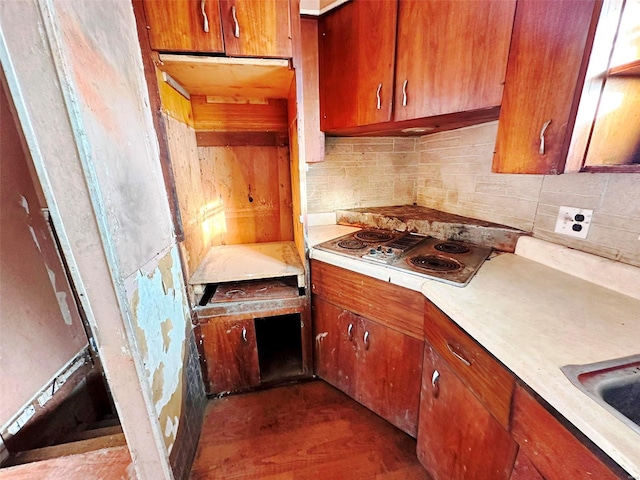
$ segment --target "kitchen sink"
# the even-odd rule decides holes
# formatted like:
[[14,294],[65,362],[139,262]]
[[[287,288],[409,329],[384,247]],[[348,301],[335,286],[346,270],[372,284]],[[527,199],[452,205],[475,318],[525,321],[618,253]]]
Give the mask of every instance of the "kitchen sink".
[[575,386],[617,417],[628,426],[640,434],[640,354],[632,356],[585,365],[568,365],[561,368],[563,372]]

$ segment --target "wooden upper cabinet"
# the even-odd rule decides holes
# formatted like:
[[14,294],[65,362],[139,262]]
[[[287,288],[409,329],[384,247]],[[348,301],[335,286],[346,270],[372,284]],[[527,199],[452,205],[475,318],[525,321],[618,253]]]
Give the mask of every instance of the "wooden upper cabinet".
[[160,51],[191,52],[195,51],[217,53],[224,52],[224,45],[221,24],[219,0],[144,0],[144,8],[146,17],[151,48]]
[[600,3],[595,0],[518,0],[508,63],[493,166],[493,172],[510,173],[555,174],[563,172],[583,79]]
[[230,56],[267,57],[273,57],[288,58],[292,57],[292,49],[290,19],[290,8],[288,0],[220,0],[220,5],[226,54]]
[[399,0],[395,88],[395,107],[394,120],[399,121],[499,106],[501,102],[516,3],[516,0],[493,0],[469,1],[443,0]]
[[397,0],[353,0],[319,20],[320,92],[321,127],[323,131],[387,122],[391,120],[392,112],[396,19],[397,21]]

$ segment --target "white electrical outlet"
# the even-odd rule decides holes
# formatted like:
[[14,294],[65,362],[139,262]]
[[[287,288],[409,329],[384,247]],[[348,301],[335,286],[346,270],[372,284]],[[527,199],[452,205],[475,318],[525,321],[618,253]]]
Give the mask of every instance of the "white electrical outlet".
[[555,228],[554,232],[579,238],[586,239],[590,227],[593,210],[576,208],[572,207],[560,206]]

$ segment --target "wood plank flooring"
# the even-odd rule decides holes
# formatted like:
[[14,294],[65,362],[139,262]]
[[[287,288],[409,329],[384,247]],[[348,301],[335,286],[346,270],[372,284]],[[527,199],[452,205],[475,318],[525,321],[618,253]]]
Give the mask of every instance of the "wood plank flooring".
[[314,381],[269,390],[211,400],[208,405],[198,449],[191,475],[191,480],[218,479],[280,479],[285,480],[312,479],[341,480],[373,479],[404,480],[421,479],[430,480],[429,476],[416,459],[416,441],[323,381]]

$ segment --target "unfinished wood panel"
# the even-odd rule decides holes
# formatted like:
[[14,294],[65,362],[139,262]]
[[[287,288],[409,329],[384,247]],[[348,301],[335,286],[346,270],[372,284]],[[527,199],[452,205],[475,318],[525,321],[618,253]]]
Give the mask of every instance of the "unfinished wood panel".
[[202,343],[206,361],[208,383],[205,387],[207,394],[213,394],[240,391],[258,385],[260,381],[260,374],[254,320],[252,318],[247,320],[227,319],[217,319],[209,323],[198,325],[196,334]]
[[150,43],[153,50],[220,53],[224,52],[219,0],[144,0],[144,6]]
[[424,296],[420,293],[318,261],[312,259],[311,263],[312,279],[312,292],[336,305],[343,307],[357,314],[380,322],[419,340],[423,340],[424,304]]
[[210,234],[223,245],[286,241],[293,241],[291,185],[288,149],[284,147],[202,147],[198,148],[205,205],[216,216],[210,228]]
[[230,56],[267,57],[273,57],[290,58],[292,55],[289,0],[221,0],[221,11],[226,53]]
[[191,95],[214,95],[220,98],[234,99],[238,101],[245,101],[249,99],[262,99],[273,98],[286,99],[294,73],[289,67],[289,61],[280,59],[209,57],[182,55],[161,54],[159,68],[168,73],[182,85]]
[[[424,354],[417,451],[418,460],[436,480],[507,480],[511,473],[518,447],[509,434],[484,407],[433,348],[427,343],[425,347]],[[582,477],[564,477],[565,479]]]
[[302,73],[304,94],[303,117],[305,145],[305,163],[311,163],[324,161],[325,143],[324,133],[320,130],[320,107],[319,84],[319,61],[318,38],[318,19],[300,19],[302,43]]
[[600,102],[585,161],[585,167],[612,165],[625,165],[640,164],[640,78],[620,77],[621,78],[608,77],[600,98]]
[[289,143],[288,136],[280,132],[216,132],[206,131],[206,132],[196,132],[196,139],[198,146],[287,146]]
[[425,338],[449,364],[467,386],[473,394],[477,396],[487,409],[499,422],[504,428],[508,430],[511,408],[511,403],[515,386],[515,378],[479,345],[433,304],[425,299],[425,313],[424,330]]
[[185,97],[181,94],[164,79],[163,72],[156,67],[156,76],[161,103],[161,108],[164,113],[180,122],[193,128],[193,114],[190,100]]
[[195,130],[200,131],[229,131],[233,132],[242,131],[265,132],[287,132],[288,128],[287,115],[287,100],[270,100],[266,103],[260,104],[220,103],[208,103],[206,96],[191,96]]
[[32,463],[0,469],[0,480],[64,479],[69,480],[85,480],[89,478],[98,479],[118,479],[131,478],[135,475],[133,466],[127,446],[121,446],[98,450]]
[[519,385],[515,390],[513,408],[512,433],[513,437],[518,443],[522,452],[528,457],[546,480],[563,480],[576,478],[590,478],[602,480],[611,480],[623,478],[620,474],[616,474],[611,470],[568,430],[530,394]]
[[184,233],[183,252],[187,269],[186,273],[187,278],[194,272],[212,245],[219,244],[218,239],[212,234],[211,223],[215,222],[215,210],[207,208],[203,190],[194,129],[168,115],[164,115],[164,121],[167,134],[167,141],[180,213],[182,220]]
[[292,206],[293,235],[297,250],[301,260],[306,264],[305,225],[303,222],[303,214],[302,189],[307,184],[303,180],[300,165],[298,135],[298,125],[296,120],[291,124],[289,132],[291,140],[290,158],[291,162],[291,184]]

